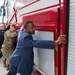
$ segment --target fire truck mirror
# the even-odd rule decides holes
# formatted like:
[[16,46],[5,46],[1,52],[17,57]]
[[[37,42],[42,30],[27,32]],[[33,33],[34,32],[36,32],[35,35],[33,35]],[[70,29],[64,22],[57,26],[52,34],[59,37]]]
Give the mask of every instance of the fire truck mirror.
[[2,14],[2,8],[0,8],[0,17]]
[[6,10],[4,8],[3,10],[3,16],[7,15],[6,14]]

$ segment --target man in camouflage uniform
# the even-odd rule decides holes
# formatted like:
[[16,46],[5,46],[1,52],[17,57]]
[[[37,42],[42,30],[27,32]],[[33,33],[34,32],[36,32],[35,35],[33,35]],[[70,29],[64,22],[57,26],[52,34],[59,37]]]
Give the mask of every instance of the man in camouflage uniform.
[[3,56],[2,61],[3,59],[3,66],[6,67],[7,70],[9,70],[10,64],[10,57],[14,50],[14,46],[15,38],[17,35],[16,26],[15,25],[11,25],[9,30],[5,32],[4,37],[4,41],[1,49]]
[[8,24],[7,27],[3,24],[1,24],[0,27],[0,59],[2,56],[1,47],[3,43],[4,39],[4,33],[11,28],[10,27]]

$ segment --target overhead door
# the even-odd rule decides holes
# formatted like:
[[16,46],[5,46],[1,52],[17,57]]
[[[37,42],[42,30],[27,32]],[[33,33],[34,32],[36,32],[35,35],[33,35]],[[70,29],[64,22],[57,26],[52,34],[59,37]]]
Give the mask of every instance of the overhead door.
[[[55,67],[54,69],[55,66],[54,61],[55,63],[54,58],[54,49],[44,49],[38,48],[34,48],[34,55],[35,59],[34,62],[35,64],[39,69],[40,70],[43,72],[43,75],[55,75]],[[34,35],[34,39],[43,40],[54,40],[54,33],[53,32],[43,31],[36,31],[36,34]]]
[[75,0],[70,0],[70,8],[69,6],[70,11],[69,18],[70,16],[69,21],[69,38],[68,51],[68,56],[67,69],[67,75],[75,75]]

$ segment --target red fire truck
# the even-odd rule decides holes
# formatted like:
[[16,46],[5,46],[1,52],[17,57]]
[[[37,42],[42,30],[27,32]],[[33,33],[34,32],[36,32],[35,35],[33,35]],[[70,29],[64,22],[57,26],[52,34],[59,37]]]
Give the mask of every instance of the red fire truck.
[[75,39],[75,24],[74,26],[75,22],[75,13],[74,15],[75,11],[75,0],[16,0],[14,10],[13,8],[13,12],[11,12],[11,14],[8,19],[8,22],[11,23],[17,23],[17,24],[18,29],[20,26],[24,24],[25,21],[30,20],[34,22],[36,30],[36,34],[32,37],[34,37],[34,39],[47,40],[55,40],[57,39],[59,35],[63,34],[67,35],[67,44],[63,44],[59,46],[56,46],[54,50],[40,49],[34,48],[34,52],[35,58],[34,62],[35,64],[34,68],[35,72],[39,75],[75,75],[75,62],[74,64],[75,60],[75,45],[74,47]]

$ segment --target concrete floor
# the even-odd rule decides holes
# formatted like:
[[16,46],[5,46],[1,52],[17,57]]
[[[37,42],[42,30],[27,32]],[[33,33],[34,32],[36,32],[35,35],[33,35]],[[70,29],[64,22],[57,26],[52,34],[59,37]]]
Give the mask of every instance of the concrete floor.
[[8,71],[7,72],[5,68],[4,68],[2,64],[2,60],[0,58],[0,75],[6,75]]
[[[8,71],[5,71],[7,70],[3,67],[2,63],[2,59],[0,59],[0,75],[6,75]],[[31,75],[37,75],[34,71]],[[21,74],[16,74],[19,75]]]

